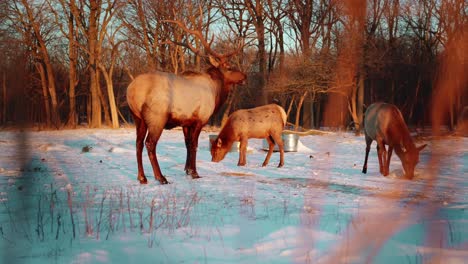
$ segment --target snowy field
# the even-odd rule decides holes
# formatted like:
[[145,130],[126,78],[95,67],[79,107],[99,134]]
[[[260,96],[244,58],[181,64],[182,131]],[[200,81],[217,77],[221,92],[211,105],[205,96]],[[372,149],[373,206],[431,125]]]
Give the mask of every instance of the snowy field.
[[0,132],[0,263],[466,263],[468,256],[468,138],[449,137],[417,141],[430,144],[422,153],[414,181],[404,180],[400,160],[393,155],[388,178],[380,175],[374,141],[369,157],[368,174],[361,173],[365,149],[364,138],[347,133],[301,136],[300,152],[286,152],[284,167],[278,169],[279,153],[274,153],[267,167],[260,167],[267,153],[262,150],[262,140],[249,140],[250,149],[245,167],[237,167],[238,153],[229,153],[221,163],[212,163],[208,147],[210,132],[201,132],[197,164],[201,179],[193,180],[184,174],[185,148],[182,130],[164,131],[158,145],[157,153],[163,173],[171,184],[162,186],[155,180],[145,150],[143,161],[149,185],[140,185],[136,179],[135,136],[134,128],[116,130],[95,130],[87,129],[22,133],[13,131]]

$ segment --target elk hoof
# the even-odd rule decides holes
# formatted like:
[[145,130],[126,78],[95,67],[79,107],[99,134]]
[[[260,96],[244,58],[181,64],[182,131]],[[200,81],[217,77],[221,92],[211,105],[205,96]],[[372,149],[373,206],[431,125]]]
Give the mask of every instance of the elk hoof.
[[201,178],[198,174],[198,172],[192,169],[187,169],[186,172],[187,175],[191,175],[193,179]]
[[266,167],[268,164],[269,163],[264,163],[263,162],[262,167]]
[[147,178],[141,178],[143,179],[139,179],[140,184],[147,184],[148,183]]
[[362,169],[362,173],[366,174],[367,172],[367,168],[363,168],[365,169]]
[[282,166],[285,164],[280,163],[278,166],[278,168],[284,167]]
[[168,184],[169,183],[165,177],[163,176],[159,179],[157,180],[159,181],[161,185]]

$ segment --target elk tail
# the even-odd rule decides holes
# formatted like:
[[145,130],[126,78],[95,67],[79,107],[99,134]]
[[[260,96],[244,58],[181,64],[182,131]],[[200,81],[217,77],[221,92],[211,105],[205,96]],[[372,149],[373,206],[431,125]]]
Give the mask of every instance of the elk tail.
[[278,107],[280,111],[283,122],[283,128],[286,125],[287,121],[287,116],[285,110],[283,109],[284,108],[278,105]]

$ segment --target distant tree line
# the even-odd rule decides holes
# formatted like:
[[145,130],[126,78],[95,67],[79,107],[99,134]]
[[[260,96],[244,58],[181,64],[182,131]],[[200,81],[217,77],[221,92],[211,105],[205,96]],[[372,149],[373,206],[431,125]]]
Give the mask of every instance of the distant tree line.
[[[130,119],[125,96],[127,86],[136,75],[157,70],[180,73],[186,70],[201,71],[208,66],[204,60],[179,43],[188,43],[197,48],[203,47],[198,40],[167,20],[181,21],[191,28],[202,32],[216,50],[223,51],[235,48],[240,42],[244,44],[242,52],[232,63],[249,75],[248,86],[236,88],[219,115],[213,117],[212,124],[219,125],[222,119],[234,110],[275,101],[285,107],[290,123],[308,128],[325,126],[361,128],[365,106],[378,100],[397,104],[411,125],[421,126],[430,124],[435,85],[441,77],[441,59],[450,47],[458,49],[450,43],[468,43],[467,1],[461,0],[437,1],[362,0],[354,1],[295,0],[178,0],[169,1],[149,0],[3,0],[0,4],[0,48],[3,58],[0,64],[0,124],[4,126],[21,122],[47,128],[74,128],[83,123],[94,128],[105,126],[116,128]],[[449,102],[444,125],[453,128],[461,111],[468,103],[468,90],[465,83],[450,82],[463,88],[450,90],[444,95]],[[461,64],[461,74],[467,74],[466,49],[462,47],[450,62]],[[326,107],[331,100],[340,106],[333,111]],[[332,122],[326,122],[331,114],[335,116]]]

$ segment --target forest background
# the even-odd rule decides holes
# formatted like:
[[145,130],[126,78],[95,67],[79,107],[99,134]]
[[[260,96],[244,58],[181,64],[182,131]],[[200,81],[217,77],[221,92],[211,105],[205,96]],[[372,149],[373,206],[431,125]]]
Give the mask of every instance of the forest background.
[[[467,2],[463,0],[449,0],[445,1],[387,0],[332,1],[320,0],[177,0],[171,1],[149,0],[116,1],[100,0],[3,0],[0,4],[0,51],[3,56],[0,65],[0,126],[23,124],[43,129],[75,128],[83,124],[93,128],[106,126],[116,128],[132,120],[125,98],[126,88],[133,78],[139,74],[157,70],[178,73],[188,70],[202,71],[208,67],[207,62],[189,49],[174,43],[189,43],[194,47],[202,49],[201,41],[167,20],[181,21],[191,29],[199,30],[217,52],[226,52],[242,45],[242,51],[232,59],[233,64],[248,75],[248,85],[236,87],[219,113],[212,117],[211,124],[218,125],[234,110],[274,102],[279,103],[287,110],[289,122],[297,128],[315,128],[324,127],[361,129],[364,108],[372,102],[383,101],[396,104],[400,108],[409,124],[418,127],[433,125],[435,116],[440,124],[454,130],[464,106],[468,105],[467,72]],[[443,106],[433,107],[439,99],[443,98]]]

